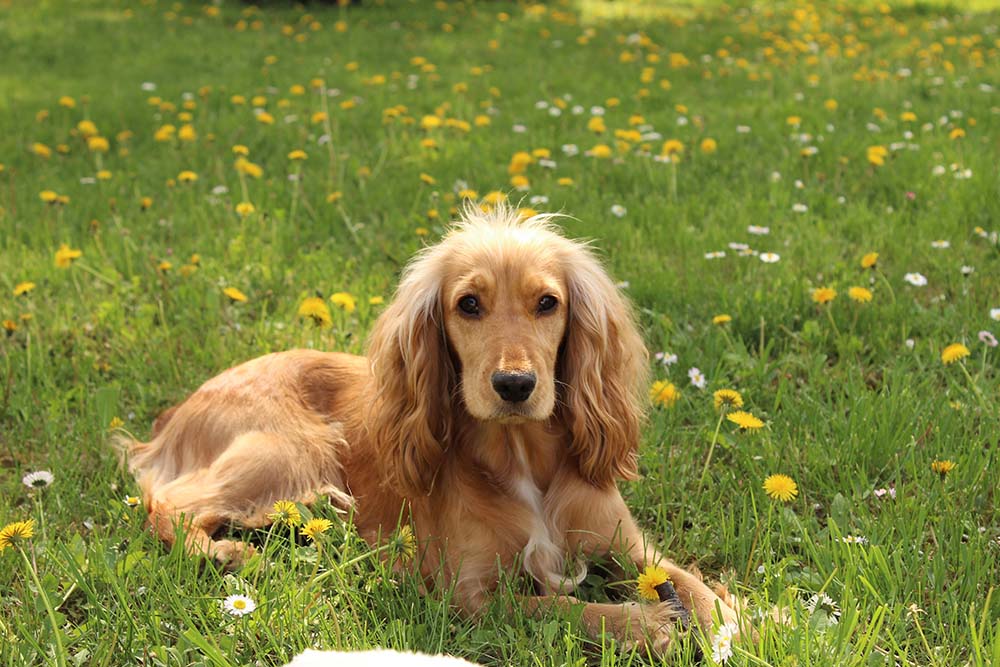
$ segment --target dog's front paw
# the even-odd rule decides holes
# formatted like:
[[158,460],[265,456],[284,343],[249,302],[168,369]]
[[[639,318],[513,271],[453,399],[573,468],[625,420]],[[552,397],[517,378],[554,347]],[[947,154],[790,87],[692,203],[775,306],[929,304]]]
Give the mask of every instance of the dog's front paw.
[[228,570],[236,569],[244,564],[256,553],[256,549],[251,545],[243,542],[231,540],[220,540],[212,542],[210,549],[211,556],[221,565]]
[[642,653],[650,653],[656,656],[664,656],[673,651],[677,644],[676,639],[688,629],[685,622],[686,612],[670,602],[654,604],[643,604],[633,603],[629,605],[631,621],[627,630],[625,640],[625,649],[635,649]]

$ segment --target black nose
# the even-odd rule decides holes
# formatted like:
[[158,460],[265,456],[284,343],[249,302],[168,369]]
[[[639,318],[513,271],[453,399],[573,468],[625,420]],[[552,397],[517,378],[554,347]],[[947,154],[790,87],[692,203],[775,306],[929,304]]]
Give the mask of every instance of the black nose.
[[530,396],[536,384],[536,375],[532,372],[505,372],[497,371],[491,377],[492,385],[499,396],[505,401],[516,403],[522,402]]

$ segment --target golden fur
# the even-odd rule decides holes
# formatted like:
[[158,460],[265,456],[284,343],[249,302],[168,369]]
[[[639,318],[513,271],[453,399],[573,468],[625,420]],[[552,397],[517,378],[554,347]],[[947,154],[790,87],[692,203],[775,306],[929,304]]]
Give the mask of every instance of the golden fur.
[[[497,587],[500,571],[530,573],[543,595],[523,598],[521,605],[532,612],[549,605],[583,604],[568,595],[585,573],[585,557],[615,551],[641,567],[657,562],[668,570],[683,602],[707,631],[717,607],[724,622],[736,621],[736,611],[694,575],[663,558],[635,526],[615,481],[634,477],[648,362],[630,306],[585,244],[562,238],[544,215],[519,222],[516,212],[502,207],[485,214],[472,208],[440,243],[421,252],[405,269],[394,299],[373,328],[366,357],[301,350],[267,355],[223,372],[155,421],[152,441],[129,443],[129,464],[141,487],[151,526],[169,544],[181,532],[189,551],[205,553],[233,567],[254,551],[248,544],[211,538],[222,525],[266,526],[273,502],[283,498],[308,503],[324,493],[342,507],[354,506],[356,527],[371,544],[395,530],[401,520],[411,524],[421,548],[419,571],[429,585],[454,585],[456,603],[471,615],[480,610]],[[587,604],[583,608],[583,623],[594,635],[606,630],[622,640],[643,642],[658,652],[668,645],[677,611],[666,604]],[[505,401],[491,383],[496,372],[535,375],[534,391],[522,402]],[[479,313],[469,316],[458,304],[475,296]]]

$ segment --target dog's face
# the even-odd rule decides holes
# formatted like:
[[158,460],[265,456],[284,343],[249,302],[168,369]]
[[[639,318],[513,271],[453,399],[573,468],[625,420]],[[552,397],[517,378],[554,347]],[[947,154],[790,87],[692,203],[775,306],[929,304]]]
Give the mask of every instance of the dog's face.
[[451,348],[458,361],[462,396],[468,412],[480,421],[516,422],[547,419],[553,412],[556,401],[556,364],[567,323],[568,291],[564,275],[540,253],[522,261],[499,262],[473,256],[454,260],[444,284],[441,296],[446,334]]

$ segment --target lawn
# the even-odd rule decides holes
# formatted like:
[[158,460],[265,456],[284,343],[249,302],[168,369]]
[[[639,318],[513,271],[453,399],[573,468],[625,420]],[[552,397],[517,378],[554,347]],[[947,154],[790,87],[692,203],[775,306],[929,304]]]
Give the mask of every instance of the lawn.
[[[780,606],[787,621],[756,620],[761,642],[737,644],[729,665],[1000,665],[1000,355],[994,334],[1000,335],[1000,11],[981,1],[963,14],[960,3],[754,3],[367,1],[361,6],[70,0],[0,2],[0,526],[33,519],[33,535],[0,542],[0,665],[279,665],[303,648],[389,647],[457,654],[488,665],[646,665],[655,659],[587,638],[572,615],[532,618],[497,607],[476,622],[460,618],[442,595],[420,595],[415,581],[391,572],[326,503],[308,510],[336,523],[314,543],[277,529],[242,535],[265,546],[265,556],[232,573],[163,546],[146,531],[137,489],[109,443],[116,430],[147,438],[153,418],[221,369],[263,353],[300,347],[360,352],[409,255],[440,237],[463,198],[567,214],[559,223],[569,236],[590,238],[639,311],[655,380],[642,446],[642,479],[621,486],[638,520],[675,560],[725,582],[748,601],[754,619]],[[735,389],[762,427],[740,429],[713,400],[717,389]],[[256,610],[240,618],[224,612],[220,601],[238,592],[255,600]],[[770,497],[763,481],[778,473],[795,481],[786,501]],[[298,314],[304,299],[319,296],[328,304],[330,322]],[[580,595],[599,600],[607,583],[596,570]],[[29,488],[22,477],[49,470],[53,482]]]

